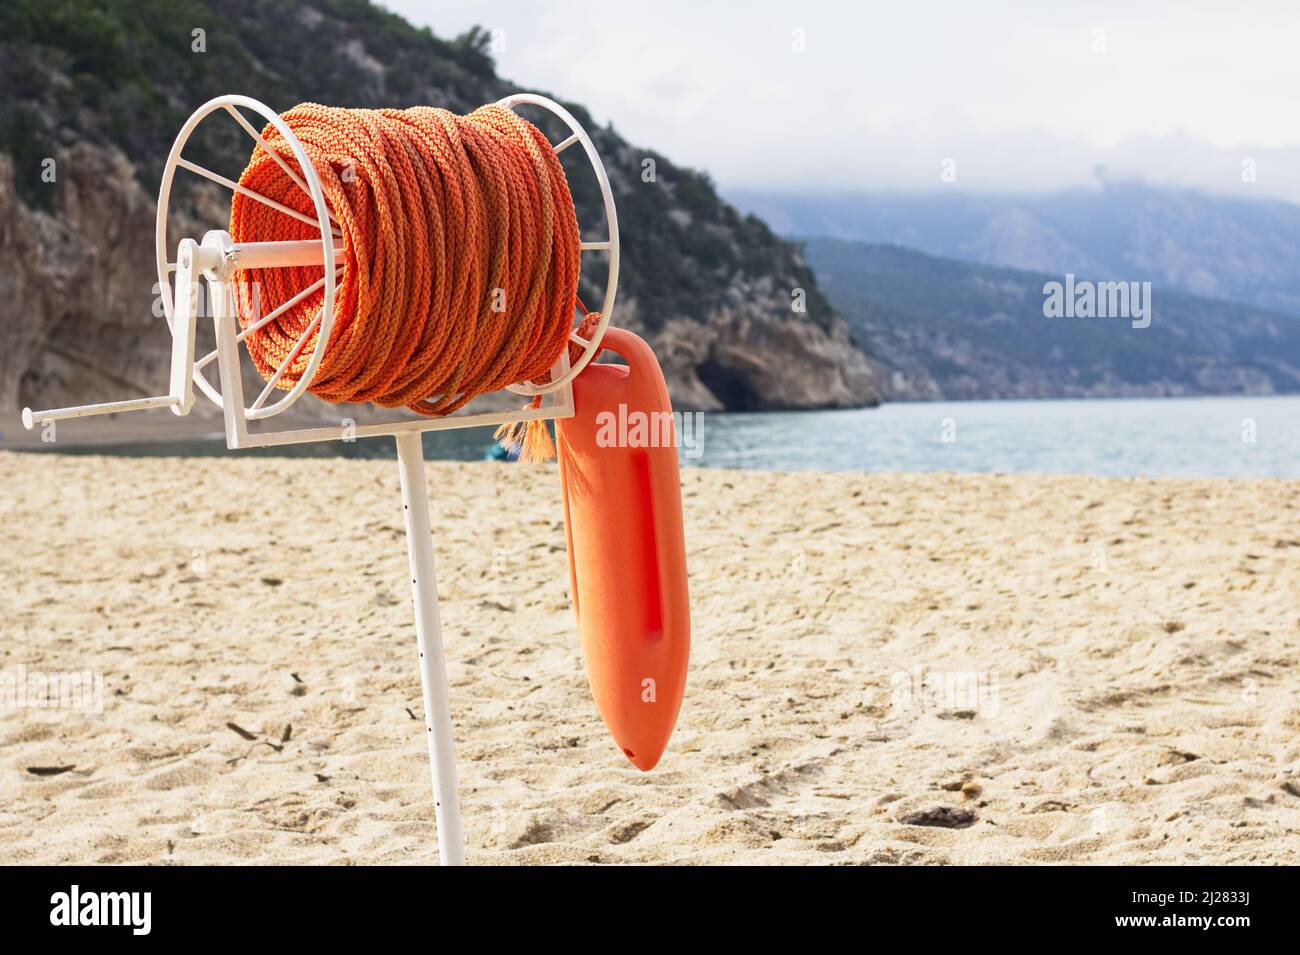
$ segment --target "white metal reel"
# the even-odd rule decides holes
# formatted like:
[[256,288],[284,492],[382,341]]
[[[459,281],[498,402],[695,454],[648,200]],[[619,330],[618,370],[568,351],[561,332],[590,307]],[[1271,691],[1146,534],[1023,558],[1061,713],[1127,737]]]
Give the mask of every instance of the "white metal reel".
[[[340,231],[324,196],[319,179],[301,143],[281,117],[263,103],[245,96],[227,95],[210,100],[195,111],[180,130],[166,160],[160,185],[155,235],[156,266],[164,313],[173,335],[172,369],[169,395],[41,412],[24,411],[24,422],[29,428],[42,421],[163,407],[182,415],[191,410],[194,386],[223,411],[229,448],[337,439],[337,427],[250,432],[247,423],[267,419],[285,411],[308,390],[328,346],[345,252]],[[535,106],[552,112],[571,133],[554,146],[557,153],[581,143],[601,191],[608,233],[605,238],[580,242],[580,252],[607,251],[608,269],[599,322],[588,339],[571,330],[570,338],[582,351],[572,363],[566,347],[545,383],[521,382],[507,387],[521,396],[551,395],[551,401],[540,408],[498,413],[470,413],[438,418],[402,419],[357,427],[350,432],[357,437],[458,428],[541,418],[567,417],[573,413],[570,382],[597,354],[614,307],[619,267],[619,237],[616,211],[607,175],[589,135],[566,109],[546,97],[521,92],[498,101],[503,107]],[[236,243],[222,230],[207,232],[201,244],[187,237],[176,244],[176,261],[169,261],[168,215],[176,172],[182,168],[317,228],[319,240]],[[200,122],[219,111],[229,115],[311,200],[314,218],[185,158],[182,152]],[[243,405],[240,342],[291,307],[319,291],[322,297],[321,309],[290,354],[250,405]],[[233,289],[234,272],[241,268],[260,269],[320,265],[324,276],[239,331]],[[193,352],[196,316],[192,304],[200,274],[206,281],[216,329],[216,349],[195,359]],[[283,374],[318,328],[317,340],[302,376],[281,398],[267,404]],[[268,148],[258,128],[245,117],[243,109],[251,110],[277,130],[289,147],[298,169]],[[204,369],[215,361],[218,366],[218,383],[209,380]]]

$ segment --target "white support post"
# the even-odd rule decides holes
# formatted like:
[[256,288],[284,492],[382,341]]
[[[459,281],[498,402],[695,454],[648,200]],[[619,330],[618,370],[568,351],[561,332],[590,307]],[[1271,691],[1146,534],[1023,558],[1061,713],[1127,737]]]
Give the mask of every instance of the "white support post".
[[464,865],[464,846],[444,655],[441,633],[421,435],[416,431],[396,435],[419,655],[427,738],[432,774],[440,860],[443,865]]

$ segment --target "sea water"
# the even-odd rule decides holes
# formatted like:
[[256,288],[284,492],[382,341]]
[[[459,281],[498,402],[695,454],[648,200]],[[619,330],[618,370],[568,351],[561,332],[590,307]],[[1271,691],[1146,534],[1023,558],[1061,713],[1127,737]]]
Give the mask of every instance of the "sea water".
[[697,428],[701,454],[682,463],[708,466],[792,470],[930,471],[1082,474],[1108,476],[1161,476],[1300,477],[1300,396],[1262,397],[975,401],[891,403],[875,409],[789,413],[706,415]]
[[[1300,477],[1300,396],[932,402],[890,403],[877,408],[810,412],[706,413],[691,416],[690,447],[681,450],[683,466],[794,470],[925,471],[1082,474],[1108,476],[1154,476]],[[54,447],[49,449],[134,455],[222,454],[288,456],[395,457],[393,440],[381,437],[228,453],[223,440],[85,448]],[[425,454],[430,459],[481,460],[491,445],[491,427],[428,433],[424,437]]]

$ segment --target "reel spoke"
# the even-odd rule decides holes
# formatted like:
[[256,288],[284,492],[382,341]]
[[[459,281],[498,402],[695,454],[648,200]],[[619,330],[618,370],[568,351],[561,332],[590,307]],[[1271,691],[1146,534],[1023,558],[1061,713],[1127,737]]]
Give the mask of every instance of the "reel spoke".
[[310,336],[322,318],[323,310],[318,310],[316,315],[300,337],[294,347],[279,366],[249,410],[255,411],[261,408],[290,364],[296,359]]
[[[301,177],[293,171],[277,152],[273,150],[261,135],[234,106],[226,105],[225,109],[248,134],[253,138],[282,170],[302,191],[310,196],[310,190]],[[331,210],[328,215],[333,225],[332,231],[339,235],[338,222]]]
[[581,251],[609,250],[612,247],[610,241],[604,240],[605,241],[585,242],[581,242],[580,247]]
[[[325,278],[323,277],[310,286],[304,289],[257,321],[241,330],[235,337],[236,342],[243,342],[247,336],[254,333],[277,318],[287,310],[300,302],[311,294],[321,289],[325,283]],[[217,358],[217,351],[213,350],[195,362],[195,369],[200,370]],[[337,282],[338,274],[337,270],[335,276]]]
[[575,143],[579,141],[579,137],[577,133],[573,133],[561,142],[553,147],[553,151],[558,155]]
[[[216,173],[181,157],[177,159],[177,165],[220,184],[234,191],[264,204],[282,213],[320,230],[320,225],[316,220]],[[337,231],[331,230],[336,238],[342,238]]]

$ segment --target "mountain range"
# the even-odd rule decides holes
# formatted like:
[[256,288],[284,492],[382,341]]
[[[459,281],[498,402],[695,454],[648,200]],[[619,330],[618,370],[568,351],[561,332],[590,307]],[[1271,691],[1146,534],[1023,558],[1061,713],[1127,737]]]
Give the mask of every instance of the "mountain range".
[[809,239],[804,250],[828,296],[849,321],[856,342],[885,367],[885,397],[895,399],[1061,398],[1214,394],[1264,394],[1300,391],[1300,318],[1157,286],[1149,290],[1149,314],[1142,318],[1047,316],[1044,301],[1063,276],[940,258],[897,246],[832,239]]
[[834,238],[903,246],[935,256],[1063,276],[1066,272],[1094,280],[1151,282],[1155,286],[1300,316],[1300,206],[1277,200],[1232,198],[1132,183],[1099,183],[1096,189],[1078,189],[1032,195],[979,194],[940,190],[927,193],[876,192],[813,194],[738,192],[727,195],[743,210],[758,215],[784,236]]

